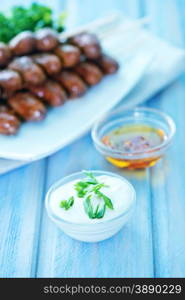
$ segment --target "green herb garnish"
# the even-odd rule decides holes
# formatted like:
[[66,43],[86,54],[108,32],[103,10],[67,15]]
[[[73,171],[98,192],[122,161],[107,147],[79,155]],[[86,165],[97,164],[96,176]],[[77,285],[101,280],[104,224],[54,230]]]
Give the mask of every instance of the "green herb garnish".
[[[94,219],[98,219],[103,218],[104,215],[106,210],[106,207],[112,210],[114,209],[113,206],[111,199],[104,194],[101,190],[104,187],[109,187],[103,183],[100,183],[94,175],[90,172],[85,171],[83,172],[87,175],[85,179],[77,182],[74,186],[75,189],[78,197],[84,199],[83,206],[84,204],[84,209],[89,218]],[[60,202],[60,207],[65,209],[66,210],[67,210],[73,205],[74,201],[74,197],[70,197],[67,201],[65,200]],[[93,208],[92,196],[95,196],[99,202],[97,206]]]
[[89,218],[94,219],[96,219],[94,218],[99,219],[103,217],[105,213],[106,207],[106,205],[104,203],[98,204],[96,208],[94,210],[91,202],[91,195],[89,195],[84,201],[84,208],[86,213],[89,217]]
[[87,198],[86,197],[84,201],[83,205],[84,203],[84,208],[86,213],[89,217],[89,218],[93,219],[94,217],[93,207],[91,201],[91,196],[90,194]]
[[74,203],[74,198],[72,195],[68,200],[64,200],[60,202],[60,207],[65,209],[66,210],[70,209],[73,205]]
[[95,214],[95,218],[100,219],[101,217],[102,219],[104,215],[106,210],[106,206],[103,202],[103,204],[100,205],[100,204],[97,206]]
[[90,184],[94,184],[92,185],[98,184],[98,182],[95,176],[90,172],[84,171],[84,173],[87,177],[86,182]]
[[54,18],[52,9],[50,7],[36,3],[32,3],[29,7],[19,6],[13,6],[8,14],[0,13],[0,41],[7,43],[15,36],[21,32],[26,30],[35,31],[41,28],[45,27],[49,27],[53,28],[59,32],[63,31],[64,29],[65,14],[63,13],[59,15],[58,19]]
[[98,197],[102,199],[103,199],[105,204],[108,208],[113,209],[113,205],[111,199],[104,194],[98,190],[98,191],[95,192]]
[[[75,189],[77,192],[78,197],[81,198],[82,198],[90,191],[89,189],[93,184],[93,188],[97,186],[99,184],[97,180],[93,175],[91,172],[88,172],[84,171],[85,175],[86,173],[87,178],[85,180],[77,182],[75,185]],[[92,190],[93,192],[93,189]]]
[[89,183],[82,181],[80,181],[76,183],[74,187],[75,187],[76,192],[77,190],[77,195],[79,198],[83,198],[87,193],[88,191]]

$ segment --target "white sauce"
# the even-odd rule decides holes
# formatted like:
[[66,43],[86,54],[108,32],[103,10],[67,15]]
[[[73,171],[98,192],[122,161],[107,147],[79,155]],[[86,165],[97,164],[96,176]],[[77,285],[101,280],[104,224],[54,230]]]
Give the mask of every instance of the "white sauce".
[[[112,210],[106,207],[106,211],[104,217],[101,219],[90,219],[86,213],[85,214],[83,203],[84,199],[77,197],[77,193],[74,189],[74,184],[80,180],[72,181],[59,187],[51,193],[49,202],[52,213],[54,215],[61,219],[68,221],[72,223],[85,224],[89,224],[100,223],[105,221],[110,220],[122,214],[128,210],[132,206],[134,198],[134,191],[131,186],[127,182],[122,180],[117,177],[104,175],[100,176],[96,176],[99,182],[107,185],[110,187],[103,187],[100,191],[110,198],[113,204],[114,209]],[[74,203],[72,207],[67,211],[60,207],[60,202],[63,200],[67,200],[70,196],[74,196]],[[95,207],[99,200],[97,199],[92,199],[93,200]]]

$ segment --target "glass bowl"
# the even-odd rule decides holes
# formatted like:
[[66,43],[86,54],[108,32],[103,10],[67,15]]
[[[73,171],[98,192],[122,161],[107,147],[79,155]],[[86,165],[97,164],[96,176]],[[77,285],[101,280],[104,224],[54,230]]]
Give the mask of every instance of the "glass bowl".
[[[125,209],[119,213],[114,217],[106,220],[102,219],[96,219],[91,220],[92,222],[87,224],[83,222],[80,223],[78,222],[67,221],[55,214],[51,208],[52,194],[58,188],[67,183],[77,179],[82,179],[87,176],[82,172],[75,173],[63,178],[51,186],[46,196],[45,204],[48,215],[53,222],[64,232],[71,237],[78,240],[88,242],[96,242],[104,240],[111,237],[118,232],[129,219],[133,211],[135,205],[136,197],[135,190],[129,181],[122,177],[110,172],[100,171],[91,171],[94,176],[106,175],[116,177],[120,179],[127,184],[128,189],[130,192],[130,200],[128,205],[126,209]],[[124,199],[124,195],[120,195]]]
[[[175,133],[176,128],[173,120],[166,114],[155,109],[148,108],[142,107],[127,110],[121,109],[117,109],[110,113],[104,115],[104,117],[97,121],[92,129],[92,138],[95,146],[98,151],[111,163],[117,167],[122,168],[135,169],[139,169],[153,166],[163,155],[169,146],[172,140]],[[103,137],[104,137],[112,131],[118,128],[123,128],[123,127],[136,125],[141,126],[142,123],[142,126],[147,126],[164,134],[164,138],[158,145],[149,147],[140,151],[136,151],[128,152],[119,149],[113,148],[106,144],[102,142]]]

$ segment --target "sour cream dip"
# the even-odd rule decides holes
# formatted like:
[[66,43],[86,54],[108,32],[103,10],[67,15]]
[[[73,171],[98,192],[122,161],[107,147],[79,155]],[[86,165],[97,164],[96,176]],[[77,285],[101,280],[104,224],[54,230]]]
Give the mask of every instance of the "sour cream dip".
[[[130,217],[131,214],[134,208],[135,200],[135,191],[133,187],[125,178],[109,172],[99,171],[92,171],[91,173],[95,181],[86,186],[83,191],[78,193],[78,182],[89,182],[85,173],[81,172],[73,174],[64,178],[52,186],[48,192],[46,198],[46,206],[49,217],[68,235],[78,240],[89,242],[101,241],[110,237],[120,230]],[[90,204],[86,205],[84,204],[88,197],[90,198]],[[100,209],[104,207],[104,212]],[[92,207],[93,214],[90,212]],[[98,190],[97,194],[93,191],[97,191]],[[100,197],[98,192],[101,192]],[[101,213],[95,213],[96,211]]]

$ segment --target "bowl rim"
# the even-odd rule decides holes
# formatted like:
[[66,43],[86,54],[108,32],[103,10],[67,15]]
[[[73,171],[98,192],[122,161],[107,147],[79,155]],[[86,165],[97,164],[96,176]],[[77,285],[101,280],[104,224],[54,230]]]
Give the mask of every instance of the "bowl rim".
[[[46,194],[45,199],[45,207],[48,214],[48,215],[52,221],[57,222],[65,223],[69,225],[85,227],[88,226],[94,226],[94,224],[94,223],[90,223],[72,222],[65,220],[59,217],[53,213],[52,212],[49,204],[50,198],[51,193],[57,189],[58,187],[62,186],[62,182],[69,179],[74,177],[75,176],[79,176],[85,173],[83,172],[85,171],[79,171],[66,176],[60,179],[53,184],[51,185]],[[86,170],[93,173],[97,173],[100,175],[105,175],[117,177],[124,181],[130,188],[132,192],[132,207],[129,207],[127,210],[112,218],[107,220],[99,219],[99,221],[95,223],[96,225],[98,224],[99,225],[103,224],[110,223],[113,221],[123,217],[123,216],[128,214],[133,206],[136,202],[136,192],[134,186],[124,177],[112,172],[101,170]]]
[[[159,109],[150,108],[144,106],[140,107],[137,107],[128,109],[120,108],[115,109],[112,111],[106,114],[95,122],[93,128],[92,126],[91,135],[92,139],[95,145],[99,146],[100,148],[106,152],[115,156],[116,155],[122,156],[128,158],[126,159],[131,159],[135,158],[133,157],[150,155],[155,152],[160,151],[166,148],[171,142],[174,136],[176,131],[176,127],[175,123],[171,117],[167,114],[158,110]],[[107,146],[102,142],[101,141],[98,136],[99,127],[106,119],[107,118],[111,117],[123,111],[123,113],[128,112],[132,112],[133,114],[137,112],[141,112],[139,113],[146,112],[153,113],[161,117],[162,117],[164,123],[165,122],[168,126],[170,131],[166,138],[163,142],[158,145],[142,151],[132,152],[130,153],[119,150],[113,149],[111,147]],[[107,124],[109,123],[108,121]]]

